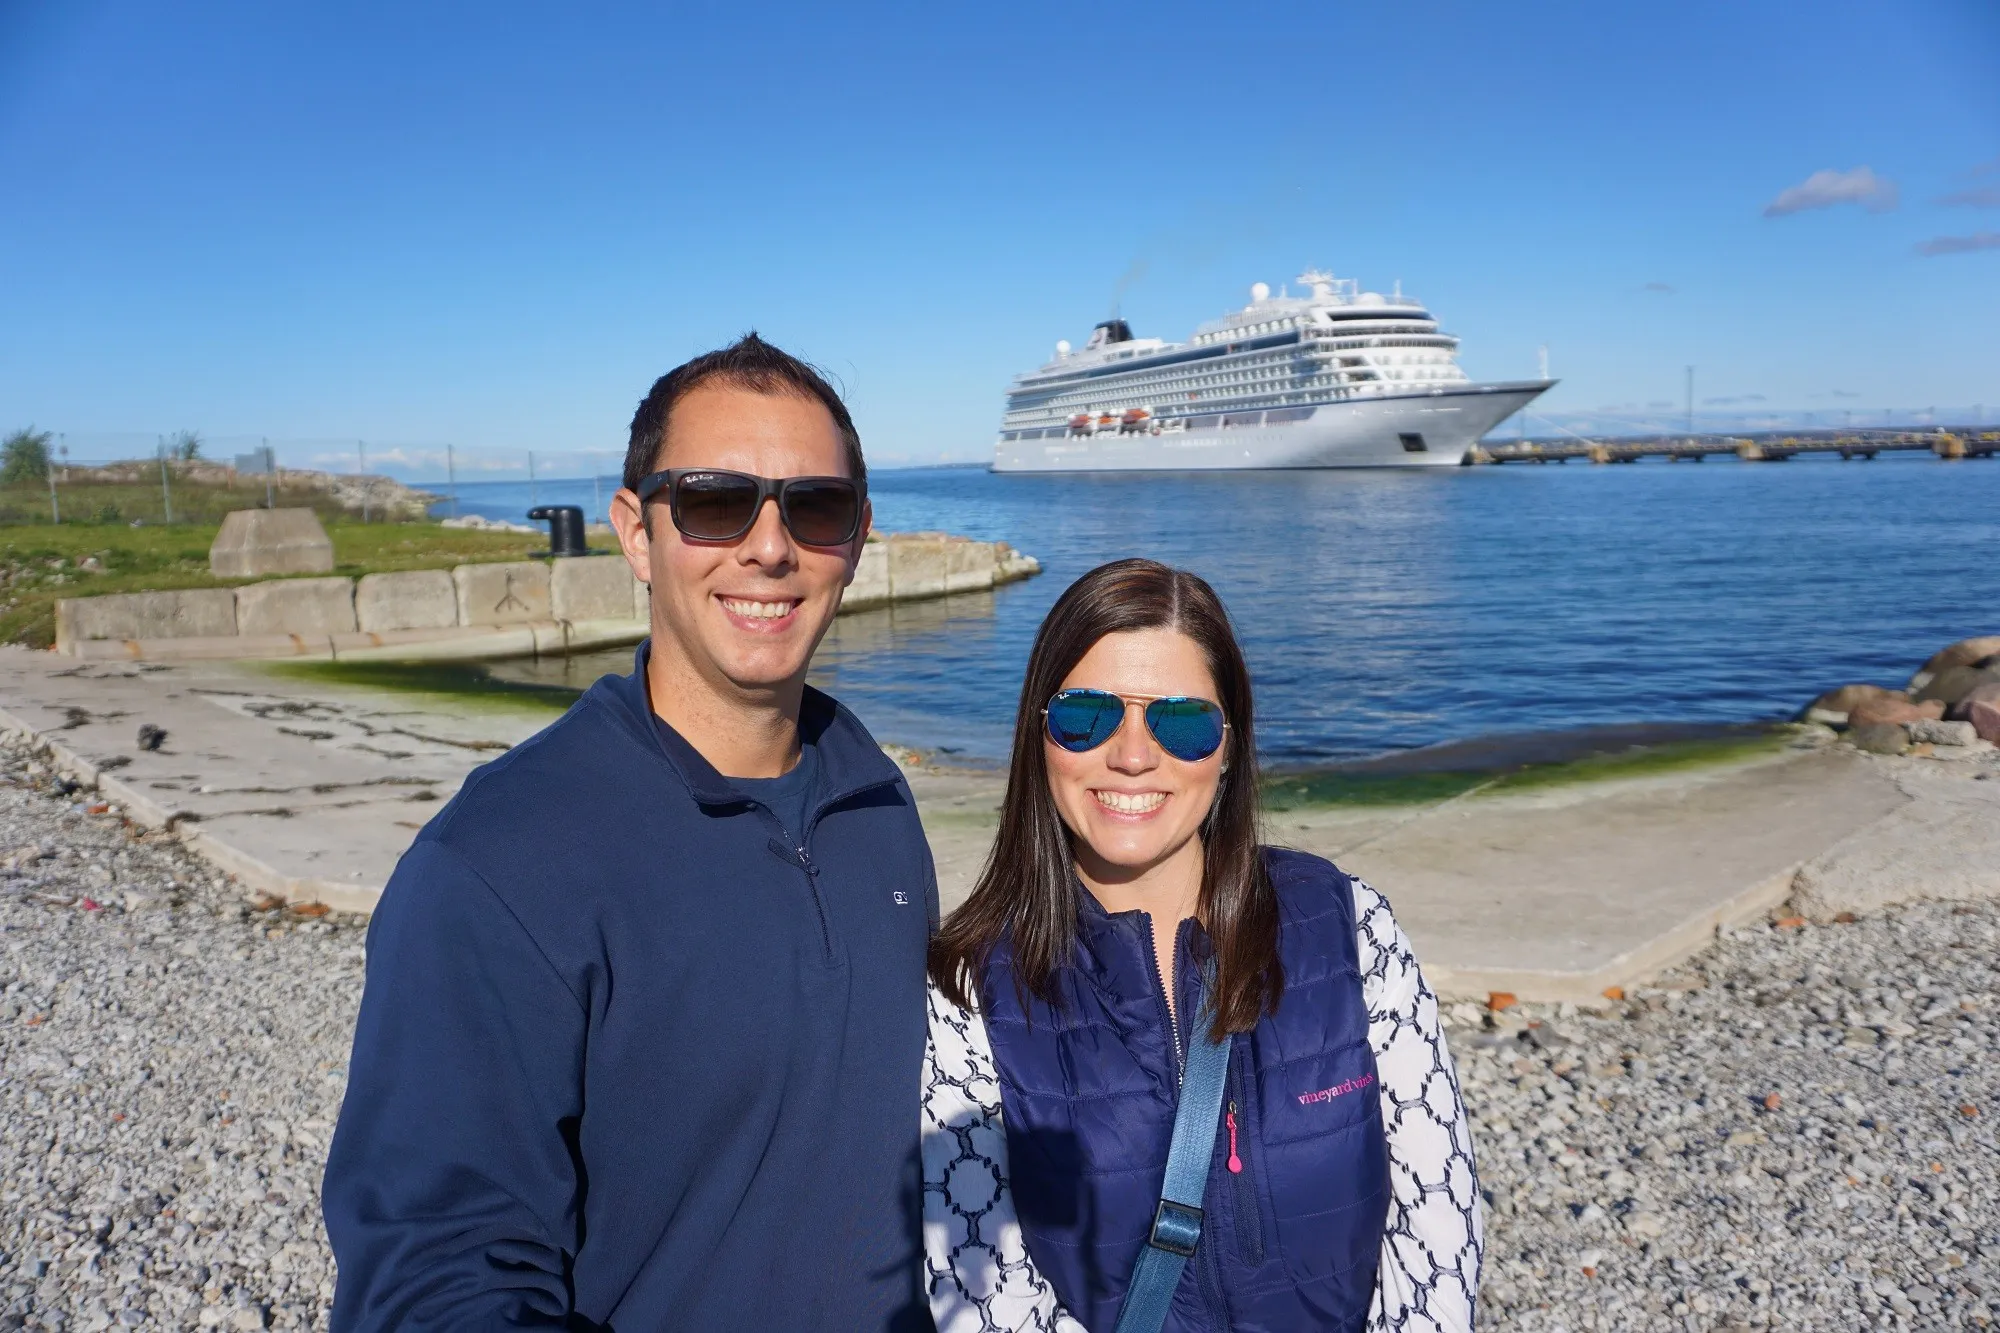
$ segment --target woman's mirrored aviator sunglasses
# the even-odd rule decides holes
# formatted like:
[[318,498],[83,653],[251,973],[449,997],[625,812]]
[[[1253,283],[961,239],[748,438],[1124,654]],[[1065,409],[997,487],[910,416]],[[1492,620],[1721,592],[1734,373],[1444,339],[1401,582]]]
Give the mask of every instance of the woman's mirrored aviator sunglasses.
[[859,531],[864,501],[861,488],[852,479],[826,476],[768,478],[746,473],[712,469],[673,469],[646,475],[635,489],[641,508],[666,490],[675,527],[686,536],[699,541],[732,542],[742,538],[754,525],[766,499],[776,497],[782,522],[798,542],[814,546],[840,546],[852,541]]
[[1068,751],[1082,754],[1108,742],[1123,724],[1129,705],[1143,703],[1146,726],[1163,751],[1182,761],[1195,762],[1208,758],[1221,747],[1228,727],[1219,704],[1192,696],[1121,695],[1103,690],[1082,688],[1059,691],[1043,709],[1049,740]]

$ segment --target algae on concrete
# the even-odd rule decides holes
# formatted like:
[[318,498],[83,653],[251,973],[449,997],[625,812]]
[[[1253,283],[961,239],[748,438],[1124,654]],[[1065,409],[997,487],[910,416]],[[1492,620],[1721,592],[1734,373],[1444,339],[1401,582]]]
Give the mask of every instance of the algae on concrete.
[[[1420,805],[1471,793],[1494,794],[1573,784],[1650,777],[1751,760],[1780,752],[1792,738],[1788,730],[1778,726],[1714,727],[1716,734],[1625,745],[1615,749],[1584,752],[1549,760],[1510,761],[1503,742],[1476,761],[1446,761],[1439,767],[1426,766],[1420,752],[1322,769],[1268,774],[1263,784],[1266,810],[1276,813],[1319,808]],[[1562,738],[1555,735],[1518,738],[1529,749]]]
[[280,661],[244,664],[245,669],[254,669],[296,681],[399,693],[478,706],[535,709],[554,717],[569,707],[583,692],[578,688],[505,679],[487,672],[481,664],[469,662],[440,662],[430,663],[351,661]]

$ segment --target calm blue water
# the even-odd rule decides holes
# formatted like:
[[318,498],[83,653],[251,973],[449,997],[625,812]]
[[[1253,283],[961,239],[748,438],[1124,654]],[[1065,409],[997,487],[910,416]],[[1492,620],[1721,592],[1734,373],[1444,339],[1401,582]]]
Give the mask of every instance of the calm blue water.
[[[1260,743],[1270,763],[1313,764],[1487,734],[1627,722],[1736,722],[1790,714],[1823,687],[1855,680],[1900,684],[1924,657],[1955,638],[2000,631],[2000,460],[1945,463],[1925,457],[1842,462],[1514,466],[1439,471],[1019,477],[963,469],[880,472],[870,479],[878,528],[942,530],[1009,542],[1043,560],[1043,576],[996,592],[841,618],[815,663],[815,681],[841,696],[883,738],[987,760],[1003,759],[1025,656],[1042,614],[1070,580],[1103,560],[1143,554],[1201,572],[1229,603],[1257,681]],[[525,484],[461,485],[460,511],[518,518],[528,504]],[[538,500],[593,505],[589,480],[538,485]]]

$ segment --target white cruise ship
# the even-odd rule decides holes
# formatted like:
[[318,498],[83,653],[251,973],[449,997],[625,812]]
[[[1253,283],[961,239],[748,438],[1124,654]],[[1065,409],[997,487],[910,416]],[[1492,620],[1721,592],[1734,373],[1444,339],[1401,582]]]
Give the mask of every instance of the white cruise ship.
[[1313,270],[1297,279],[1306,295],[1272,294],[1263,282],[1252,287],[1250,305],[1201,327],[1183,344],[1135,336],[1122,318],[1099,323],[1081,351],[1059,341],[1054,359],[1012,381],[995,456],[996,472],[1458,466],[1483,435],[1551,386],[1551,379],[1473,384],[1455,362],[1458,342],[1413,298],[1358,291],[1356,283]]

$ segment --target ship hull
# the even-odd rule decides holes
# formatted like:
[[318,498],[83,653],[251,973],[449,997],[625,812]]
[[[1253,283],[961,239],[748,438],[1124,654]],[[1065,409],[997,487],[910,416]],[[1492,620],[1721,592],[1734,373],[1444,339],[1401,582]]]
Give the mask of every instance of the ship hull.
[[999,472],[1171,471],[1459,466],[1473,446],[1489,431],[1547,389],[1547,382],[1529,381],[1323,404],[1307,420],[1210,429],[1123,434],[1111,432],[998,443],[992,470]]

